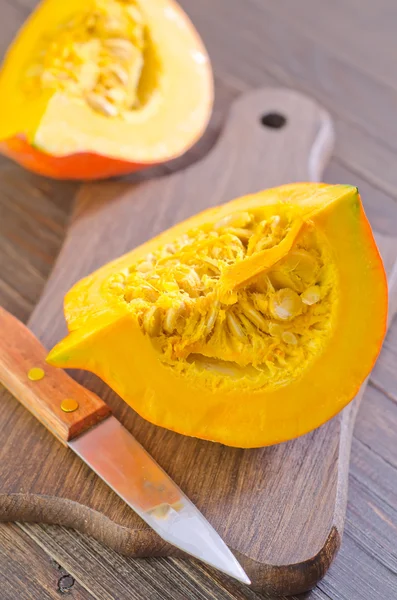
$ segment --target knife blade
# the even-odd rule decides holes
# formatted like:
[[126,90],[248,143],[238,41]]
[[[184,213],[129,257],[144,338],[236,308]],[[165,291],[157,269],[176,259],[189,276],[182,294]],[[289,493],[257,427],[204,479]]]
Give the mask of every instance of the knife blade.
[[248,585],[250,580],[237,560],[219,535],[197,508],[138,442],[111,413],[110,409],[97,395],[80,385],[63,370],[50,366],[45,362],[46,350],[30,330],[4,309],[0,307],[0,382],[62,443],[72,450],[129,506],[164,540],[190,555]]

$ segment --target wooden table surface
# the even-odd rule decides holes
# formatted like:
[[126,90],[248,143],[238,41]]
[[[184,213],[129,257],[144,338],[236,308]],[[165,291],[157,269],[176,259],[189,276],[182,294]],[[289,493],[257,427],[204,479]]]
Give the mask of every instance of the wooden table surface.
[[[383,233],[397,234],[397,175],[396,162],[397,140],[397,5],[395,0],[240,0],[182,0],[181,4],[190,15],[203,37],[212,58],[216,75],[216,106],[210,127],[203,140],[184,158],[146,175],[152,175],[179,168],[203,154],[215,140],[230,102],[243,90],[264,85],[293,87],[312,95],[328,109],[335,120],[337,137],[335,154],[326,172],[327,182],[358,184],[369,214]],[[132,560],[118,555],[83,535],[59,527],[21,524],[0,524],[0,600],[44,600],[57,598],[64,593],[77,600],[204,600],[257,599],[265,597],[197,563],[171,559]],[[342,547],[331,569],[316,589],[303,597],[312,600],[394,600],[397,596],[397,378],[392,371],[397,359],[397,319],[388,337],[370,383],[376,392],[377,403],[364,401],[357,420],[353,444],[346,528]],[[54,182],[29,174],[6,159],[0,158],[0,304],[25,321],[35,305],[61,245],[77,186],[69,183]],[[4,53],[16,30],[35,4],[35,0],[0,0],[0,54]]]

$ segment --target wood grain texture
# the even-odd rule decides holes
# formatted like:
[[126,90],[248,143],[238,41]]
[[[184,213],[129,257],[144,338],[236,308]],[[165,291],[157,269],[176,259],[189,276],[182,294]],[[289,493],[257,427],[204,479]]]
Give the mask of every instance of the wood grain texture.
[[[252,451],[237,450],[179,436],[146,423],[90,375],[84,374],[81,381],[100,390],[122,422],[154,456],[197,504],[240,559],[258,588],[279,593],[297,593],[312,588],[326,572],[340,544],[345,511],[349,449],[353,424],[358,402],[352,403],[343,414],[307,436],[280,446]],[[270,90],[243,95],[234,105],[228,124],[216,148],[203,160],[189,169],[166,178],[134,186],[118,183],[85,186],[78,199],[73,221],[56,267],[30,322],[31,328],[50,346],[58,339],[64,328],[61,312],[63,294],[78,278],[191,213],[242,194],[287,181],[318,179],[332,146],[332,128],[328,116],[314,103],[291,91]],[[45,469],[47,450],[34,470],[44,475],[26,484],[30,502],[24,494],[16,494],[20,479],[14,475],[15,455],[7,458],[7,488],[2,485],[3,517],[62,523],[90,533],[119,551],[139,556],[172,552],[99,481],[93,480],[88,493],[85,487],[76,486],[76,479],[88,470],[71,456],[62,456],[62,464],[52,461],[57,476]],[[262,115],[277,112],[287,117],[287,125],[281,130],[269,129],[261,124]],[[29,416],[21,415],[12,427],[16,435],[33,430]],[[382,241],[389,265],[396,255],[396,242]],[[64,483],[54,494],[53,487],[63,470]],[[36,439],[31,432],[30,445]]]
[[[247,0],[243,11],[237,1],[219,0],[217,4],[218,18],[214,17],[211,0],[195,3],[190,0],[182,0],[181,4],[189,14],[202,35],[212,57],[215,70],[223,79],[242,89],[263,85],[286,85],[311,95],[330,111],[336,125],[338,158],[349,164],[354,172],[358,170],[368,177],[376,177],[376,184],[394,195],[397,189],[393,153],[396,147],[396,138],[391,129],[397,126],[393,118],[397,84],[397,75],[388,79],[387,83],[378,80],[377,71],[366,72],[363,59],[359,69],[351,63],[347,40],[339,39],[333,44],[318,44],[318,38],[327,37],[327,22],[325,18],[317,34],[305,32],[305,7],[312,3],[306,0],[300,3],[302,18],[292,21],[286,13],[282,16],[275,13],[274,4],[271,0]],[[366,37],[361,35],[361,20],[365,19],[371,2],[367,0],[365,7],[358,8],[357,4],[351,9],[356,19],[348,21],[350,33],[359,52],[364,56],[367,43]],[[382,0],[377,6],[379,15],[384,14],[378,21],[384,26],[388,12],[393,15],[396,9],[389,0]],[[395,39],[390,37],[385,40],[391,56],[397,55]],[[345,17],[332,5],[337,19],[342,21]],[[378,47],[371,47],[373,55],[378,57]],[[322,19],[322,9],[318,8],[318,19]],[[294,0],[286,0],[285,5],[293,4]]]
[[[34,415],[63,445],[110,415],[110,409],[98,396],[80,385],[63,370],[48,365],[45,361],[47,351],[26,326],[0,306],[0,329],[2,333],[0,340],[0,383]],[[77,408],[71,412],[65,412],[62,407],[62,402],[70,400],[77,402]],[[31,380],[29,374],[31,369],[42,369],[43,377],[38,380]]]
[[[394,0],[303,0],[259,1],[255,13],[254,44],[251,31],[243,27],[244,13],[251,10],[251,4],[230,0],[212,3],[210,9],[194,0],[181,0],[210,47],[217,76],[215,118],[203,141],[185,157],[166,167],[170,170],[191,163],[211,146],[231,100],[239,93],[253,86],[286,85],[303,91],[319,99],[332,114],[337,134],[335,154],[324,176],[327,182],[358,184],[372,225],[380,232],[391,235],[397,231],[397,171],[395,167],[395,137],[389,127],[395,116],[395,110],[386,99],[389,90],[397,87],[395,22],[397,6]],[[397,583],[396,511],[397,447],[393,433],[397,428],[396,373],[397,325],[394,321],[359,412],[353,440],[346,527],[341,550],[326,576],[312,593],[303,596],[312,600],[395,600]],[[6,160],[0,160],[0,303],[25,321],[37,300],[61,244],[76,185],[53,182],[28,174]],[[105,597],[120,600],[131,597],[144,600],[155,598],[153,588],[164,577],[168,584],[156,594],[164,600],[187,599],[183,592],[186,580],[189,600],[238,599],[268,599],[274,595],[254,593],[202,567],[174,559],[135,560],[122,557],[102,547],[89,537],[54,526],[28,525],[26,535],[40,543],[51,556],[57,555],[64,566],[72,563],[74,576],[97,598]],[[10,587],[2,589],[2,600],[33,600],[27,582],[26,556],[12,551],[12,545],[19,545],[22,533],[15,527],[9,533],[11,543],[0,557],[0,567],[8,573]],[[0,0],[2,49],[37,0]],[[34,600],[44,598],[51,577],[47,570],[40,568],[40,547],[31,543],[28,558],[32,565],[36,563]],[[361,92],[359,98],[346,93],[347,87],[357,83]],[[387,409],[386,418],[379,414],[378,403],[386,397],[389,401],[379,405]],[[272,30],[278,32],[267,45],[266,38]],[[28,467],[30,457],[23,457]],[[238,10],[242,18],[234,18]]]
[[[9,524],[1,526],[0,533],[0,570],[1,596],[2,600],[9,600],[22,597],[31,598],[35,600],[59,600],[60,593],[67,593],[71,600],[92,600],[93,596],[76,582],[72,576],[63,569],[42,550],[38,549],[37,545],[29,536],[17,529],[16,525]],[[44,587],[42,581],[46,582]]]
[[68,215],[76,188],[75,184],[53,182],[23,171],[6,159],[0,158],[1,201],[0,206],[0,220],[1,234],[0,238],[1,270],[0,290],[3,307],[12,311],[15,316],[26,321],[38,299],[61,245],[68,219]]

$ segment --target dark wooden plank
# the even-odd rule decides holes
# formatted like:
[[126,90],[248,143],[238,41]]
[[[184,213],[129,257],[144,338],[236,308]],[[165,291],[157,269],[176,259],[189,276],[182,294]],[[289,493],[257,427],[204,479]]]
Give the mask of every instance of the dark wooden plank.
[[397,471],[364,444],[354,439],[352,448],[351,471],[345,532],[340,552],[324,580],[317,587],[334,600],[371,600],[379,598],[383,600],[394,600],[397,587],[397,557],[395,540],[397,525],[396,499],[397,495]]
[[347,527],[342,546],[336,561],[329,571],[327,577],[319,585],[319,589],[324,592],[332,600],[394,600],[395,596],[397,581],[395,574],[390,572],[388,568],[377,558],[374,552],[370,553],[364,549],[361,544],[352,539]]
[[37,301],[60,248],[77,185],[70,183],[52,182],[41,177],[28,173],[7,159],[1,158],[0,163],[1,197],[0,208],[1,297],[3,306],[11,311],[22,320],[26,320],[34,305]]
[[[394,600],[397,587],[397,548],[395,543],[397,527],[397,469],[369,446],[355,439],[352,448],[351,473],[349,487],[349,497],[345,533],[341,549],[327,576],[319,585],[319,589],[325,592],[334,600],[372,600],[378,598]],[[368,394],[363,404],[364,412],[366,407],[373,406],[376,400]],[[389,419],[397,427],[397,409],[387,415]],[[356,435],[360,436],[362,421],[358,419],[356,430]],[[378,429],[378,438],[383,434]]]
[[26,18],[29,12],[26,8],[19,5],[18,3],[11,0],[1,0],[0,4],[1,14],[1,26],[0,49],[0,58],[4,55],[7,49],[21,25]]
[[[21,525],[38,543],[44,547],[87,587],[98,600],[111,600],[114,596],[122,598],[126,597],[138,600],[146,598],[168,600],[199,600],[203,599],[208,600],[265,600],[276,599],[274,595],[255,592],[197,563],[187,563],[177,558],[147,559],[143,560],[128,558],[110,551],[96,541],[61,527],[53,527],[46,525]],[[379,552],[380,543],[371,551],[369,545],[377,532],[377,528],[369,527],[370,535],[360,534],[363,523],[359,518],[359,529],[350,533],[352,519],[356,519],[356,513],[352,513],[350,505],[343,547],[327,576],[312,593],[299,596],[300,600],[318,600],[322,599],[341,600],[374,600],[379,589],[379,582],[382,578],[383,600],[394,600],[393,591],[396,581],[393,562],[389,565],[390,550],[385,567],[377,558],[374,552]],[[362,492],[358,489],[353,496],[353,503]],[[364,574],[356,567],[362,564],[366,570]],[[293,600],[296,596],[288,596]],[[162,595],[158,597],[159,589]]]
[[255,5],[266,6],[267,14],[276,16],[295,30],[300,31],[318,47],[326,48],[355,69],[367,73],[376,81],[382,81],[397,88],[397,79],[395,65],[395,24],[397,20],[397,6],[393,0],[335,0],[331,3],[326,0],[305,0],[299,3],[292,0],[279,0],[275,3],[270,0],[251,0]]
[[335,155],[340,163],[342,163],[353,175],[363,179],[388,195],[392,196],[394,200],[397,196],[397,176],[394,164],[395,151],[390,148],[355,124],[344,118],[340,117],[334,113],[336,137],[336,142]]
[[25,17],[38,5],[40,0],[3,0],[1,1],[6,2],[14,5],[19,8],[21,12]]
[[[46,525],[18,524],[22,529],[68,569],[86,588],[90,589],[96,600],[108,600],[130,598],[134,600],[215,600],[274,600],[276,596],[257,592],[195,561],[187,562],[177,558],[137,559],[129,558],[111,551],[94,540],[68,529]],[[329,597],[318,590],[308,594],[299,596],[300,600],[324,600]],[[286,600],[285,596],[277,596],[278,600]],[[289,596],[290,600],[296,600],[297,596]]]
[[71,600],[93,600],[93,596],[86,590],[66,571],[35,543],[32,538],[15,525],[9,524],[0,524],[0,592],[2,600],[13,600],[23,598],[35,600],[59,600],[60,595],[65,592]]
[[20,526],[42,546],[51,552],[52,556],[67,567],[70,572],[89,589],[97,600],[111,600],[115,598],[137,600],[143,600],[147,598],[151,600],[222,600],[239,599],[255,600],[259,597],[254,592],[239,584],[231,583],[229,578],[225,584],[221,579],[213,579],[195,563],[191,562],[187,565],[179,559],[163,558],[139,560],[125,557],[111,551],[94,540],[61,527],[56,528],[46,525],[34,526],[25,524]]
[[385,341],[382,354],[375,367],[371,380],[371,382],[378,390],[383,392],[386,396],[397,404],[397,374],[395,369],[397,358],[397,323],[395,319],[388,335]]
[[363,403],[357,419],[357,427],[355,431],[355,438],[367,446],[374,452],[380,456],[389,464],[397,469],[397,456],[395,440],[397,421],[397,403],[378,390],[370,386],[368,389],[367,397]]
[[[346,523],[346,534],[352,538],[368,554],[372,557],[376,556],[378,561],[386,567],[390,573],[390,580],[397,584],[397,546],[395,542],[397,529],[397,510],[382,499],[372,490],[356,479],[353,472],[351,479],[349,501],[349,516]],[[395,469],[395,477],[397,474],[397,469]]]
[[335,600],[370,600],[377,598],[394,600],[397,587],[397,548],[395,543],[397,528],[397,446],[391,442],[391,430],[397,428],[397,405],[371,387],[367,391],[358,415],[353,441],[346,525],[341,549],[326,578],[319,584],[319,588]]
[[[351,485],[356,485],[364,486],[371,494],[376,496],[382,502],[387,503],[393,510],[397,510],[397,480],[396,467],[370,447],[367,442],[362,442],[354,436],[352,447],[351,474]],[[389,519],[390,532],[393,533],[397,525],[396,521]],[[348,517],[353,523],[356,517]],[[357,427],[355,431],[359,432],[362,427]]]

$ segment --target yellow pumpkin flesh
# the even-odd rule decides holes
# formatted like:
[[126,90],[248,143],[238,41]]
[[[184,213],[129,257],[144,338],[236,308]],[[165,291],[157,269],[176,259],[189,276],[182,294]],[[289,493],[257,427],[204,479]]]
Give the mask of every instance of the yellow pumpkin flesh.
[[241,447],[256,447],[278,443],[301,435],[321,425],[351,401],[377,358],[385,332],[387,312],[387,288],[383,266],[356,188],[343,185],[293,184],[247,196],[196,215],[107,265],[75,285],[65,298],[65,312],[70,334],[49,353],[48,361],[56,366],[87,369],[100,376],[143,417],[156,424],[187,435]]

